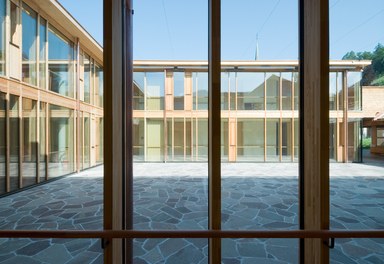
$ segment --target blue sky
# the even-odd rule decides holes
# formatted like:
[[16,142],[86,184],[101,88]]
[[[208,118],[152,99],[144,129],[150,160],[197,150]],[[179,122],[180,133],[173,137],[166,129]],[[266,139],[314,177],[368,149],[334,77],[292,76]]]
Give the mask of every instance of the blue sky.
[[[297,59],[298,41],[298,7],[297,0],[222,0],[222,60],[251,60],[255,58],[256,38],[258,34],[259,60],[274,60]],[[134,0],[134,59],[169,59],[202,60],[207,59],[207,0]],[[330,50],[332,59],[339,59],[347,52],[351,50],[358,51],[373,50],[378,42],[384,43],[384,33],[381,29],[384,24],[384,6],[381,0],[330,0]],[[102,0],[59,0],[62,4],[87,30],[98,42],[102,42]]]

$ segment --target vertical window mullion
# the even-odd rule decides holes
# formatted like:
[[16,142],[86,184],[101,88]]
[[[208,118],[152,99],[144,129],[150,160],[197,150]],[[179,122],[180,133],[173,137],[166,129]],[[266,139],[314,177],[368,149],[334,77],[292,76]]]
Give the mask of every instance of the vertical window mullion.
[[[208,25],[208,77],[209,93],[208,104],[208,114],[209,118],[208,123],[208,137],[209,143],[208,156],[208,188],[209,226],[209,230],[221,230],[221,153],[220,149],[221,141],[220,137],[221,133],[221,108],[220,100],[221,64],[221,0],[208,0]],[[221,262],[221,238],[209,239],[209,262],[212,264]]]

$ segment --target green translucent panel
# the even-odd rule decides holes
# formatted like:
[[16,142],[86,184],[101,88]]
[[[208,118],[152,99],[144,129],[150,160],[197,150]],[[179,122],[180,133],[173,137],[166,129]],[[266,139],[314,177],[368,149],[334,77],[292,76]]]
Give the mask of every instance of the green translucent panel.
[[270,118],[272,119],[267,119],[266,124],[267,124],[266,129],[266,148],[267,146],[266,153],[266,157],[267,161],[278,161],[279,159],[280,154],[279,141],[279,119],[274,119]]
[[146,132],[146,146],[147,144],[146,153],[146,160],[149,161],[163,161],[164,147],[164,125],[163,120],[155,119],[147,119]]
[[237,119],[237,160],[260,161],[264,161],[264,137],[264,119]]
[[290,119],[282,119],[281,128],[281,151],[282,161],[286,160],[287,161],[292,159],[292,149],[293,145],[292,130],[292,120]]
[[144,119],[142,118],[134,118],[132,127],[133,131],[133,160],[136,161],[143,161],[144,159]]

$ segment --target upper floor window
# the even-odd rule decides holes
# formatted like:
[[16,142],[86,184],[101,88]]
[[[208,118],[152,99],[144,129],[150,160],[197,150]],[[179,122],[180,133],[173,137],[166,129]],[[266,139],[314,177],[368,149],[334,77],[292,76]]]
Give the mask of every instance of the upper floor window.
[[49,45],[48,50],[48,54],[49,88],[50,90],[69,97],[74,97],[74,51],[73,44],[65,37],[54,28],[50,26],[48,34],[48,41]]
[[37,44],[36,46],[37,38],[37,13],[25,4],[23,4],[22,17],[22,81],[28,83],[32,85],[37,85]]

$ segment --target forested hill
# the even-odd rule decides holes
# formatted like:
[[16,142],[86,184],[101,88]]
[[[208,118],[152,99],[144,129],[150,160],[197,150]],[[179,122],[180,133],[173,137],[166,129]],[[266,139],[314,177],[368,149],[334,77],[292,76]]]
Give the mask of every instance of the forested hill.
[[375,48],[373,52],[366,51],[362,52],[357,52],[351,51],[345,54],[342,59],[345,60],[372,60],[372,64],[366,67],[363,72],[362,85],[366,86],[370,85],[377,86],[384,86],[384,45],[379,43]]

